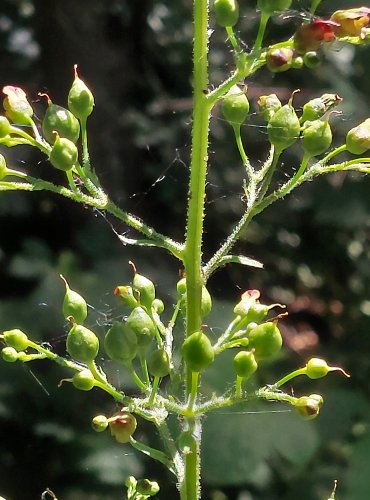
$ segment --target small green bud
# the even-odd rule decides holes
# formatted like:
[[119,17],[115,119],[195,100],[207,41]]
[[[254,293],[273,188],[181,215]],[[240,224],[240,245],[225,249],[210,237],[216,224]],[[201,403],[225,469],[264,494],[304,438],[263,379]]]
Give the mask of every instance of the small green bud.
[[0,138],[3,138],[9,135],[11,127],[9,120],[4,116],[0,116]]
[[[206,317],[210,313],[212,309],[212,299],[210,294],[207,288],[203,284],[201,295],[201,312],[202,318]],[[186,278],[182,278],[177,284],[177,289],[178,297],[183,299],[183,311],[185,311],[186,299]]]
[[91,113],[92,113],[94,105],[94,99],[93,95],[89,89],[83,81],[79,77],[77,71],[77,65],[75,65],[74,70],[75,76],[74,81],[68,95],[68,107],[75,117],[84,122]]
[[102,432],[106,430],[108,426],[109,423],[107,417],[103,415],[97,415],[92,419],[92,423],[91,424],[94,431],[98,432]]
[[95,382],[96,382],[94,377],[90,370],[86,369],[76,373],[72,378],[72,383],[75,388],[79,390],[85,391],[89,391],[95,386]]
[[13,347],[17,351],[23,351],[29,347],[29,340],[26,334],[22,331],[18,329],[11,329],[13,330],[4,331],[2,337],[8,347]]
[[254,354],[257,359],[266,358],[270,357],[279,352],[282,346],[282,337],[279,329],[274,322],[267,322],[257,326],[250,331],[249,336],[249,347],[254,350]]
[[291,67],[294,69],[300,69],[302,68],[304,64],[303,57],[301,56],[294,56],[291,62]]
[[292,0],[258,0],[257,3],[257,8],[262,11],[262,12],[271,16],[272,15],[277,12],[280,12],[289,9],[292,3]]
[[92,331],[81,325],[74,323],[67,336],[66,346],[68,354],[77,361],[85,363],[92,362],[97,356],[99,349],[99,339]]
[[303,113],[300,120],[302,123],[306,121],[313,121],[318,119],[322,117],[323,115],[334,107],[341,103],[343,99],[339,96],[335,94],[323,94],[321,97],[312,99],[306,103],[303,107]]
[[321,65],[322,61],[319,55],[316,51],[310,51],[305,53],[303,57],[303,61],[304,65],[308,68],[313,69]]
[[139,304],[133,293],[133,290],[131,286],[127,285],[125,286],[117,286],[114,291],[114,295],[119,298],[120,301],[126,306],[130,308],[133,308],[139,305]]
[[306,154],[312,156],[316,156],[320,155],[329,149],[331,145],[332,141],[332,134],[330,126],[328,120],[317,120],[313,121],[306,121],[302,133],[302,146]]
[[149,479],[142,479],[137,481],[136,490],[138,494],[149,496],[153,496],[157,494],[159,492],[160,488],[157,482],[148,480]]
[[246,379],[251,377],[256,371],[258,367],[253,351],[239,351],[235,356],[233,362],[233,366],[236,373],[239,377]]
[[42,130],[44,138],[50,143],[54,144],[56,137],[55,131],[61,137],[69,139],[71,142],[76,143],[80,134],[80,124],[74,115],[68,110],[58,105],[53,104],[48,97],[48,106],[42,124]]
[[177,284],[177,289],[178,297],[180,298],[184,295],[185,295],[187,290],[186,283],[186,278],[183,278],[179,280]]
[[161,349],[156,349],[150,352],[149,356],[147,357],[148,369],[151,375],[155,377],[163,377],[169,374],[170,368],[170,362],[168,354],[164,348],[159,348]]
[[246,119],[248,115],[250,106],[246,94],[238,85],[234,85],[227,93],[222,99],[221,110],[222,113],[227,122],[232,126],[240,126]]
[[298,138],[300,134],[300,125],[299,120],[293,107],[290,102],[277,110],[268,123],[267,128],[268,136],[271,143],[279,152],[291,146]]
[[261,113],[264,119],[268,122],[276,112],[276,111],[282,107],[282,105],[276,94],[272,94],[264,96],[260,96],[257,103],[259,107]]
[[72,318],[73,322],[80,324],[84,322],[87,316],[87,304],[83,297],[75,291],[71,290],[67,282],[61,274],[60,277],[63,281],[65,285],[66,290],[63,302],[63,314],[66,319]]
[[137,353],[137,347],[138,341],[135,333],[126,323],[114,322],[106,334],[104,341],[104,348],[106,353],[110,359],[127,363],[133,360]]
[[11,121],[16,124],[23,125],[29,125],[33,115],[33,110],[27,99],[25,92],[21,88],[12,86],[6,86],[3,88],[3,92],[6,96],[3,101],[3,105],[5,110],[6,117]]
[[222,27],[232,27],[238,22],[239,16],[239,6],[237,0],[214,0],[213,7],[214,12],[217,24]]
[[214,351],[211,342],[205,333],[201,331],[197,331],[186,338],[182,346],[182,355],[189,368],[192,372],[201,372],[207,369],[214,361]]
[[121,443],[125,443],[129,442],[130,438],[134,433],[136,429],[137,425],[136,418],[131,414],[126,411],[122,411],[117,415],[108,419],[108,421],[112,436],[114,436],[117,442]]
[[1,355],[3,360],[10,363],[14,362],[18,360],[19,354],[17,350],[13,347],[6,347],[1,350]]
[[306,374],[309,378],[314,379],[325,377],[329,372],[334,371],[339,371],[343,373],[347,378],[351,376],[345,372],[342,368],[338,367],[331,367],[327,364],[325,360],[318,358],[311,358],[306,365]]
[[266,58],[266,64],[269,70],[273,72],[282,72],[288,70],[292,65],[293,58],[294,54],[294,50],[289,47],[283,47],[279,48],[272,48],[267,51]]
[[0,156],[0,181],[8,175],[8,170],[7,163],[5,158],[1,153]]
[[306,420],[310,420],[315,418],[318,416],[320,409],[323,404],[323,399],[321,395],[313,394],[309,396],[302,396],[296,401],[294,405],[296,409],[300,416]]
[[346,138],[346,142],[347,150],[351,153],[356,155],[360,155],[364,153],[370,149],[370,117],[363,122],[357,126],[351,129],[347,134]]
[[59,137],[59,135],[56,135],[56,139],[52,148],[49,159],[52,165],[56,168],[63,171],[67,171],[71,169],[78,161],[78,150],[75,144],[67,138]]
[[147,278],[139,274],[135,270],[134,279],[133,277],[132,287],[134,291],[138,294],[139,298],[139,303],[150,310],[152,302],[155,298],[155,287],[153,282]]
[[163,313],[164,309],[164,302],[160,299],[154,299],[151,306],[152,310],[153,311],[159,315],[160,315]]

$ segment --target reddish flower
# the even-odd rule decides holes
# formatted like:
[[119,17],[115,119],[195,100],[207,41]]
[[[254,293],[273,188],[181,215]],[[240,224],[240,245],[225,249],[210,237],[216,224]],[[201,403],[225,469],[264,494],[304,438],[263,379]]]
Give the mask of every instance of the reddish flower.
[[365,38],[365,28],[369,25],[370,21],[370,8],[364,7],[360,7],[351,9],[341,10],[334,12],[330,19],[336,23],[335,32],[336,36],[340,37],[351,36],[357,36],[361,38]]
[[331,42],[336,38],[335,30],[339,25],[338,23],[332,20],[326,20],[315,18],[308,24],[302,24],[297,30],[294,36],[294,45],[297,52],[302,54],[309,51],[314,51],[318,50],[322,42]]

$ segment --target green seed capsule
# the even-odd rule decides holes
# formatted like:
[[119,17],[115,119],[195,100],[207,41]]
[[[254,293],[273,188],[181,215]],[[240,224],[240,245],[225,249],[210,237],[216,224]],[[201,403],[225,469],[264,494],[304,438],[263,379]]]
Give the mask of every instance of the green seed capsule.
[[77,71],[77,65],[74,66],[75,76],[74,81],[68,95],[68,107],[75,117],[84,122],[91,113],[92,113],[94,105],[94,98],[91,92],[84,82],[79,78]]
[[282,72],[288,70],[292,65],[293,58],[294,54],[294,50],[289,47],[284,47],[280,48],[275,48],[269,49],[266,55],[266,64],[269,70],[273,72]]
[[331,145],[332,141],[332,134],[330,126],[328,120],[317,120],[310,122],[311,121],[306,121],[302,132],[302,146],[306,154],[312,156],[316,156],[320,155],[329,149]]
[[186,338],[182,346],[182,355],[189,369],[193,372],[201,372],[208,368],[214,362],[214,351],[210,341],[204,332],[198,330]]
[[136,357],[138,340],[136,335],[132,329],[127,324],[119,322],[114,322],[113,324],[106,334],[104,341],[104,348],[106,353],[110,359],[127,363],[131,361]]
[[156,327],[152,320],[145,310],[145,309],[139,306],[139,307],[134,308],[126,322],[127,327],[131,329],[135,334],[137,338],[138,349],[141,350],[146,348],[150,343],[154,337],[156,332]]
[[335,371],[339,371],[347,377],[351,376],[342,369],[343,368],[337,367],[333,367],[328,365],[325,360],[318,358],[311,358],[306,365],[306,374],[309,378],[314,379],[321,378],[325,376],[330,372]]
[[79,390],[86,391],[90,391],[95,385],[95,380],[90,370],[86,369],[76,373],[72,378],[72,382],[73,386]]
[[306,121],[312,121],[316,120],[320,118],[328,111],[340,103],[343,99],[339,96],[335,94],[323,94],[321,97],[312,99],[306,103],[303,107],[303,113],[300,120],[302,123]]
[[351,129],[347,134],[346,138],[346,142],[347,150],[351,153],[356,155],[360,155],[364,153],[370,149],[370,117],[363,122],[357,126]]
[[9,135],[11,127],[9,120],[4,116],[0,116],[0,138],[3,138]]
[[135,272],[133,280],[132,285],[133,290],[138,294],[140,304],[150,310],[152,302],[155,298],[155,287],[153,282],[147,278]]
[[44,137],[49,143],[54,144],[56,137],[55,132],[57,132],[60,137],[66,138],[76,144],[80,134],[80,126],[76,117],[68,110],[58,105],[53,104],[49,99],[48,106],[42,124],[42,131]]
[[123,411],[114,417],[109,418],[108,421],[112,436],[114,436],[117,442],[121,443],[125,443],[129,442],[130,438],[134,433],[137,426],[137,422],[135,417],[130,413]]
[[3,88],[3,92],[6,96],[3,101],[3,105],[5,110],[6,117],[12,122],[16,124],[23,125],[29,125],[33,115],[33,110],[27,99],[25,92],[21,88],[12,86],[6,86]]
[[157,494],[159,492],[160,488],[157,482],[148,480],[149,479],[142,479],[137,481],[136,490],[140,495],[146,495],[145,499],[149,496],[153,496]]
[[61,137],[57,136],[54,145],[51,151],[49,159],[52,165],[56,168],[63,171],[68,171],[77,163],[78,159],[78,150],[76,146],[73,142],[68,139]]
[[279,352],[282,346],[282,339],[280,331],[276,324],[273,322],[267,322],[257,326],[250,331],[249,336],[249,347],[254,350],[255,357],[259,359],[266,358],[270,357]]
[[183,297],[186,293],[187,289],[186,284],[186,278],[183,278],[179,280],[177,284],[177,293],[179,298]]
[[258,0],[257,3],[257,8],[263,12],[264,13],[270,15],[272,15],[277,12],[283,11],[289,9],[292,3],[292,0]]
[[97,356],[99,349],[99,339],[92,331],[81,325],[73,324],[73,325],[68,334],[66,344],[67,351],[70,356],[77,361],[85,363],[92,362]]
[[250,107],[249,102],[245,93],[238,85],[234,85],[227,93],[223,98],[221,106],[221,111],[224,117],[231,126],[240,126],[246,119],[248,115]]
[[170,362],[169,357],[165,349],[161,348],[162,349],[156,349],[151,352],[150,353],[147,359],[148,369],[151,375],[155,377],[163,377],[169,374],[170,368]]
[[96,415],[92,420],[91,424],[94,431],[98,432],[102,432],[106,430],[108,426],[108,422],[109,424],[107,417],[103,415]]
[[214,0],[213,8],[217,24],[222,27],[232,27],[238,22],[239,16],[239,8],[237,0]]
[[271,143],[279,152],[291,146],[298,138],[300,134],[300,125],[299,120],[293,107],[290,102],[277,110],[268,123],[267,128],[268,136]]
[[22,331],[18,329],[11,329],[13,330],[3,331],[3,339],[8,347],[12,347],[17,351],[23,351],[29,347],[29,340],[26,334]]
[[251,377],[256,371],[258,367],[255,357],[252,351],[240,351],[235,355],[233,362],[233,367],[237,375],[242,378],[247,379]]
[[323,399],[321,395],[313,394],[309,396],[303,396],[298,399],[294,405],[296,409],[300,416],[306,420],[310,420],[315,418],[318,416],[320,409],[323,404]]
[[117,286],[114,291],[114,295],[119,298],[120,301],[126,306],[130,308],[133,308],[139,305],[139,304],[133,293],[133,290],[131,286],[127,285],[125,286]]
[[282,105],[276,94],[271,94],[266,96],[260,96],[257,103],[260,111],[264,119],[268,122],[276,112],[276,111],[282,107]]
[[72,321],[81,325],[85,320],[87,316],[87,304],[83,297],[75,291],[71,290],[67,282],[64,277],[60,275],[65,284],[66,290],[63,302],[63,314],[66,319],[72,318]]
[[303,61],[304,65],[308,68],[313,69],[321,65],[322,62],[320,57],[316,51],[310,51],[305,53],[303,57]]
[[1,356],[3,360],[10,363],[14,362],[18,360],[19,354],[17,350],[13,347],[6,347],[1,350]]

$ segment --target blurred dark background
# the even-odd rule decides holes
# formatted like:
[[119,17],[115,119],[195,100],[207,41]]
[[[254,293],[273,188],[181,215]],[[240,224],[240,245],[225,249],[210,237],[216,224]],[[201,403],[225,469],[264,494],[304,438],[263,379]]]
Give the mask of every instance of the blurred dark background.
[[[303,365],[310,356],[322,356],[352,373],[349,380],[335,374],[318,382],[299,380],[293,385],[297,395],[321,392],[326,402],[319,419],[304,423],[291,413],[270,413],[287,408],[264,404],[206,418],[204,436],[204,499],[274,500],[287,499],[321,500],[328,498],[335,478],[339,480],[338,500],[359,500],[370,496],[368,466],[370,459],[369,402],[370,348],[370,246],[369,242],[370,180],[361,175],[335,174],[304,186],[256,219],[237,246],[237,251],[264,262],[264,271],[230,266],[217,273],[208,283],[216,302],[208,323],[215,336],[231,318],[232,305],[246,288],[259,288],[264,302],[282,302],[288,305],[289,316],[282,324],[286,347],[283,356],[263,368],[258,383],[269,383],[287,371]],[[153,0],[2,0],[0,10],[0,83],[23,87],[41,118],[45,105],[38,99],[38,92],[47,92],[55,103],[65,105],[75,63],[95,96],[97,106],[89,122],[89,138],[92,161],[108,194],[122,207],[139,215],[158,229],[181,241],[184,231],[191,121],[191,1]],[[58,275],[62,272],[90,304],[89,326],[102,333],[109,319],[121,313],[112,297],[113,288],[132,279],[128,260],[134,260],[140,272],[153,279],[170,312],[179,269],[178,263],[160,250],[124,248],[102,215],[47,193],[14,193],[0,195],[0,329],[22,328],[35,339],[49,343],[62,353],[67,329],[60,310],[64,289]],[[90,421],[94,414],[115,412],[111,400],[101,392],[79,393],[67,384],[57,387],[66,372],[45,362],[25,366],[0,363],[0,494],[8,500],[35,500],[48,486],[61,499],[101,500],[123,498],[123,479],[130,474],[157,479],[162,487],[159,499],[177,498],[174,483],[158,465],[90,430]],[[341,144],[347,130],[369,115],[370,83],[369,48],[334,44],[324,48],[322,67],[273,75],[264,69],[250,80],[248,92],[254,111],[243,132],[250,157],[256,164],[268,154],[265,128],[256,111],[258,95],[274,92],[285,102],[296,87],[302,90],[294,100],[296,107],[327,91],[343,96],[342,114],[332,119],[336,145]],[[204,258],[209,257],[242,213],[242,171],[231,132],[215,110],[212,122]],[[60,183],[62,178],[52,170],[42,155],[21,147],[2,151],[11,165]],[[217,29],[211,36],[211,84],[220,82],[232,67],[232,58],[223,32]],[[270,42],[292,35],[310,4],[297,0],[289,16],[278,16],[268,28]],[[231,361],[225,356],[206,378],[207,391],[222,390],[232,379]],[[247,46],[257,31],[257,18],[253,6],[241,6],[242,19],[237,28],[241,39]],[[297,146],[284,156],[281,178],[296,167],[301,149]],[[336,9],[358,5],[352,1],[325,0],[319,14],[327,16]],[[102,359],[114,382],[129,391],[133,389],[126,377]],[[150,424],[140,421],[137,438],[151,442],[154,438]],[[132,234],[127,228],[111,220],[117,231]]]

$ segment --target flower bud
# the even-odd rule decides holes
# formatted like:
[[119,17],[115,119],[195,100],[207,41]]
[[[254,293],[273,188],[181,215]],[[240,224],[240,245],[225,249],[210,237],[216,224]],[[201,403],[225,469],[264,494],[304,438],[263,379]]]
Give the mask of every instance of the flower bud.
[[182,355],[189,369],[193,372],[201,372],[208,368],[214,362],[214,351],[210,341],[206,334],[201,331],[197,331],[186,338],[182,346]]
[[335,28],[338,26],[336,22],[315,18],[308,24],[302,24],[297,30],[294,36],[294,47],[299,54],[303,54],[309,51],[315,51],[319,49],[321,43],[334,41],[335,37]]
[[310,420],[315,418],[318,416],[320,409],[323,404],[323,399],[321,395],[313,394],[309,396],[302,396],[296,401],[294,405],[298,413],[302,417],[306,420]]
[[107,417],[103,415],[96,415],[92,420],[91,424],[94,431],[98,432],[102,432],[106,430],[108,426],[108,422],[109,424]]
[[91,113],[92,113],[94,105],[94,98],[91,92],[84,82],[79,78],[77,71],[77,64],[74,67],[75,76],[74,81],[68,95],[68,107],[75,117],[84,122]]
[[66,346],[68,354],[77,361],[85,363],[92,362],[97,356],[99,349],[99,340],[95,333],[83,326],[74,323],[67,336]]
[[77,163],[78,159],[78,150],[76,146],[73,142],[68,139],[61,137],[57,135],[55,140],[54,145],[51,151],[49,159],[52,165],[56,168],[63,171],[68,171]]
[[136,429],[137,425],[136,418],[131,414],[126,411],[122,411],[117,415],[108,419],[108,421],[112,436],[114,436],[117,442],[121,443],[125,443],[129,442],[130,438],[134,433]]
[[2,335],[4,341],[8,347],[12,347],[17,351],[23,351],[29,347],[29,340],[26,334],[22,331],[18,329],[11,329],[13,330],[4,331]]
[[304,65],[308,68],[313,69],[321,65],[321,59],[316,51],[310,51],[305,53],[303,57],[303,61]]
[[135,272],[133,280],[132,285],[133,290],[138,294],[139,298],[139,303],[143,306],[150,310],[152,302],[155,298],[155,287],[153,282],[147,278]]
[[276,94],[271,94],[266,96],[260,96],[257,103],[260,111],[264,119],[268,122],[276,112],[276,111],[282,107],[282,105]]
[[127,363],[131,361],[136,357],[138,340],[134,331],[126,323],[114,322],[106,334],[104,341],[104,348],[106,353],[110,359]]
[[328,120],[317,120],[313,121],[306,121],[302,133],[302,146],[306,154],[307,154],[311,157],[320,155],[329,149],[331,145],[332,141],[332,134],[330,126]]
[[222,99],[221,110],[222,113],[227,122],[232,126],[240,126],[246,119],[248,115],[250,106],[247,98],[245,93],[238,85],[234,85],[227,93]]
[[177,286],[177,293],[179,298],[186,294],[187,287],[186,286],[186,278],[182,278],[178,281]]
[[19,354],[17,350],[13,347],[6,347],[1,350],[1,356],[3,360],[10,363],[14,362],[18,360]]
[[364,153],[370,149],[370,117],[363,122],[357,126],[353,128],[347,133],[346,140],[346,144],[347,150],[351,153],[356,155],[360,155]]
[[159,348],[161,349],[156,349],[151,352],[147,358],[148,368],[151,375],[155,377],[163,377],[169,374],[170,368],[170,362],[168,354],[164,348]]
[[94,377],[90,370],[86,369],[83,370],[78,372],[72,377],[72,383],[75,388],[79,390],[85,391],[89,391],[95,386],[95,382],[96,382]]
[[63,314],[66,319],[72,318],[72,321],[81,325],[85,320],[87,316],[87,304],[83,297],[75,291],[71,290],[67,282],[64,277],[60,275],[61,278],[64,282],[66,290],[63,302]]
[[136,490],[140,495],[153,496],[157,494],[159,492],[160,488],[157,482],[148,480],[149,479],[142,479],[137,481]]
[[238,376],[244,378],[242,379],[247,379],[251,377],[256,371],[258,367],[253,351],[239,351],[235,356],[233,362],[233,367],[235,371]]
[[163,313],[164,309],[164,302],[160,299],[154,299],[151,306],[152,311],[153,311],[159,315],[160,315]]
[[214,0],[213,7],[214,12],[217,24],[222,27],[232,27],[238,22],[239,16],[239,11],[238,0]]
[[290,102],[277,110],[268,123],[267,128],[268,136],[271,144],[275,146],[276,150],[281,151],[291,146],[298,138],[300,134],[300,125],[299,120],[293,107]]
[[58,105],[53,104],[48,97],[48,106],[42,124],[42,130],[44,138],[51,144],[54,144],[56,137],[55,131],[61,137],[69,139],[71,142],[76,143],[80,134],[80,125],[76,117],[68,110]]
[[293,59],[294,54],[294,50],[289,47],[283,47],[279,48],[272,48],[267,51],[266,58],[266,63],[269,70],[273,72],[282,72],[287,70],[291,67]]
[[365,29],[370,23],[370,8],[364,7],[359,7],[357,8],[342,10],[335,11],[331,16],[330,20],[336,23],[335,32],[336,36],[341,37],[353,36],[356,37],[365,38],[366,34]]
[[23,125],[28,125],[33,115],[33,110],[27,99],[25,92],[21,88],[12,86],[6,86],[3,88],[3,92],[6,96],[3,101],[3,105],[5,110],[6,117],[11,121],[16,124]]
[[282,346],[282,337],[280,331],[275,322],[267,322],[260,325],[258,325],[250,331],[249,336],[249,347],[254,350],[254,354],[257,359],[267,358],[272,356],[279,352]]
[[0,180],[1,180],[7,176],[8,172],[7,163],[5,158],[1,153],[0,155]]
[[[202,318],[206,317],[210,313],[212,309],[212,299],[210,294],[207,288],[203,284],[201,295],[201,314]],[[182,298],[183,304],[182,302],[183,310],[185,310],[186,300],[186,278],[182,278],[177,284],[177,289],[178,297]]]
[[347,378],[351,376],[345,372],[342,368],[338,367],[332,367],[328,366],[325,360],[317,358],[311,358],[306,365],[306,374],[309,378],[314,379],[325,377],[329,372],[334,371],[339,371],[343,373]]
[[271,16],[272,15],[277,12],[280,12],[289,9],[292,3],[292,0],[258,0],[257,3],[257,8],[262,11],[262,12]]
[[3,138],[9,135],[11,127],[9,120],[4,116],[0,116],[0,138]]
[[342,102],[343,99],[339,96],[335,94],[323,94],[321,97],[313,99],[304,104],[303,109],[303,113],[301,117],[301,122],[318,120],[320,118],[328,111]]
[[133,290],[131,286],[127,285],[125,286],[117,286],[114,291],[114,295],[119,298],[120,301],[126,306],[130,308],[133,308],[139,305],[133,293]]

